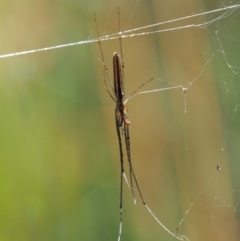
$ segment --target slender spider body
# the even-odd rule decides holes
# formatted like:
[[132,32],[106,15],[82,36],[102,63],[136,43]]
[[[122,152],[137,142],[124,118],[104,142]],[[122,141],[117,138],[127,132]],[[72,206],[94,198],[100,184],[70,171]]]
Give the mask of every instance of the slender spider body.
[[121,62],[120,57],[116,51],[113,55],[113,63],[114,83],[114,91],[116,99],[116,107],[115,111],[116,117],[116,123],[118,127],[121,127],[122,126],[123,122],[127,125],[131,124],[130,123],[130,122],[126,117],[127,113],[127,109],[124,102],[124,91],[122,75]]

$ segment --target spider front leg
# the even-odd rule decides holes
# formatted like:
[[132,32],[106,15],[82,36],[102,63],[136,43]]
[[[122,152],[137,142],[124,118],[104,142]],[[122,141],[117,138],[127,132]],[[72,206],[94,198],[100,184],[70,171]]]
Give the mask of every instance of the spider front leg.
[[121,126],[121,120],[119,114],[119,112],[116,107],[115,118],[115,120],[117,133],[119,145],[120,155],[120,202],[119,206],[120,218],[120,223],[119,230],[118,241],[120,240],[122,229],[122,224],[123,206],[123,175],[125,178],[127,182],[126,176],[124,170],[123,160],[123,156],[122,143],[120,130]]
[[130,121],[126,119],[125,121],[124,119],[124,130],[123,128],[124,133],[126,149],[127,153],[127,157],[129,165],[130,179],[130,183],[133,196],[134,200],[134,204],[136,204],[135,193],[134,195],[133,180],[133,169],[131,161],[131,155],[130,146],[130,142],[129,127]]
[[124,121],[124,126],[125,140],[127,152],[128,159],[129,165],[131,179],[133,177],[134,180],[139,193],[141,199],[143,204],[145,205],[146,203],[141,192],[140,187],[137,180],[133,167],[131,159],[130,142],[130,136],[129,129],[129,125],[127,125]]

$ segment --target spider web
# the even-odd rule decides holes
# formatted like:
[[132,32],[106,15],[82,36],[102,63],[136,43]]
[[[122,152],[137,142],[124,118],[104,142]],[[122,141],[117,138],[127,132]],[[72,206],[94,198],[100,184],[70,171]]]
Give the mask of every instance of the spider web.
[[[2,86],[1,97],[2,102],[1,121],[2,165],[0,169],[2,198],[1,205],[4,224],[0,233],[0,239],[7,240],[31,240],[35,238],[41,240],[117,240],[119,191],[118,174],[119,165],[118,146],[114,123],[114,104],[104,90],[102,65],[97,44],[94,14],[96,14],[104,56],[109,73],[112,77],[112,53],[120,50],[117,7],[120,7],[121,33],[124,53],[126,97],[137,87],[149,79],[154,78],[146,87],[140,89],[137,95],[128,101],[132,159],[141,189],[150,208],[166,227],[184,240],[239,240],[239,212],[240,190],[238,174],[240,169],[238,160],[239,155],[240,79],[240,62],[238,56],[240,49],[239,25],[240,17],[240,3],[236,1],[138,1],[102,1],[81,2],[73,1],[54,3],[42,2],[37,4],[24,1],[19,6],[12,3],[2,3],[1,14],[1,31],[0,62]],[[133,204],[131,193],[125,184],[123,211],[123,228],[121,240],[175,240],[177,239],[161,228],[143,207],[139,199]],[[16,220],[21,223],[15,230]]]

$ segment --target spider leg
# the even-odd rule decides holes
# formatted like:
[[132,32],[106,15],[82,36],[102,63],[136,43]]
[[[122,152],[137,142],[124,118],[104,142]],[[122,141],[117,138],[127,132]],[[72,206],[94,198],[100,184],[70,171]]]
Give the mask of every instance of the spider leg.
[[[146,203],[140,189],[140,187],[137,180],[133,167],[131,160],[130,143],[129,124],[128,126],[124,121],[124,128],[125,138],[127,153],[129,165],[131,181],[132,182],[132,176],[134,180],[139,194],[143,204],[145,205]],[[131,184],[132,187],[132,183]]]
[[123,176],[125,176],[124,170],[123,159],[122,141],[121,138],[120,127],[119,125],[117,116],[115,116],[116,123],[116,127],[118,139],[119,144],[120,156],[120,204],[119,208],[120,214],[120,221],[119,230],[118,241],[120,241],[122,229],[122,225],[123,207]]
[[125,121],[124,121],[124,132],[126,148],[127,152],[127,156],[129,164],[130,179],[130,183],[133,196],[134,200],[134,204],[136,204],[136,202],[133,186],[133,168],[131,163],[131,159],[130,144],[129,126]]

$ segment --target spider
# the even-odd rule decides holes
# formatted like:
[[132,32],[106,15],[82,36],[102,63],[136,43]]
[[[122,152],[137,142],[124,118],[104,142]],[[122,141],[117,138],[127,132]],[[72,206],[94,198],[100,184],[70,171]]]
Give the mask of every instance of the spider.
[[[123,178],[125,179],[128,186],[131,190],[134,200],[135,205],[136,204],[135,193],[134,195],[133,181],[136,186],[142,202],[148,211],[152,216],[159,224],[164,229],[173,236],[180,240],[182,240],[180,236],[176,235],[167,229],[154,214],[148,206],[143,196],[137,179],[134,170],[131,158],[130,139],[130,133],[129,131],[130,121],[127,116],[127,109],[126,104],[130,98],[138,94],[138,90],[151,81],[156,78],[152,78],[145,82],[137,88],[133,90],[131,94],[125,99],[124,96],[124,66],[122,45],[122,41],[120,27],[120,11],[118,7],[119,40],[120,48],[120,55],[116,52],[113,53],[113,85],[110,79],[107,67],[105,61],[99,35],[96,17],[95,14],[95,19],[96,29],[98,40],[98,44],[101,56],[101,60],[103,65],[104,71],[104,84],[107,91],[116,104],[115,111],[115,121],[118,140],[119,145],[120,159],[120,205],[119,203],[120,221],[118,239],[120,241],[121,237],[122,228],[123,206]],[[129,184],[124,170],[123,147],[122,140],[122,136],[124,136],[125,145],[126,145],[127,158],[129,166],[130,180],[130,186]],[[111,93],[107,85],[106,76],[107,78],[112,90]]]

